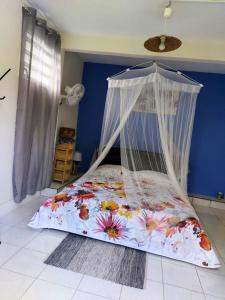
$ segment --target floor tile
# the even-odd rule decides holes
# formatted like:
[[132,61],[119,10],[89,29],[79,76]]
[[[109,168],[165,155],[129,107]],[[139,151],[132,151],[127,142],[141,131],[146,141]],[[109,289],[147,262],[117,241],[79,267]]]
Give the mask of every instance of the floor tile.
[[182,288],[170,285],[165,284],[164,287],[164,300],[201,300],[205,300],[204,294],[203,293],[199,293]]
[[37,234],[37,235],[46,229],[38,228],[32,228],[28,226],[28,221],[26,220],[27,221],[23,220],[25,221],[18,223],[15,227],[19,229],[23,229],[28,230]]
[[113,282],[93,277],[87,276],[85,275],[82,280],[78,288],[78,290],[90,293],[108,298],[115,299],[119,299],[120,294],[122,286]]
[[208,200],[203,199],[199,198],[193,198],[193,201],[192,202],[194,206],[200,206],[209,207],[210,205],[210,201]]
[[19,251],[20,247],[7,244],[1,243],[0,248],[0,265],[2,265],[4,263],[11,257]]
[[79,291],[78,290],[75,294],[75,296],[71,299],[74,300],[111,300],[111,298],[107,298],[91,294],[86,293]]
[[162,262],[164,263],[168,263],[182,267],[195,269],[195,265],[194,265],[190,263],[185,262],[173,259],[165,257],[162,257]]
[[224,226],[225,226],[225,212],[222,213],[224,214],[218,215],[217,215]]
[[38,233],[29,229],[30,228],[25,229],[13,227],[3,234],[2,234],[1,238],[2,242],[17,246],[23,247],[24,246],[32,240]]
[[224,242],[220,243],[216,242],[218,243],[215,243],[214,249],[218,250],[217,251],[217,255],[222,259],[220,260],[224,260],[225,258],[225,244]]
[[45,233],[51,236],[63,239],[68,235],[68,232],[63,231],[59,230],[51,229],[44,229]]
[[218,275],[220,275],[225,276],[225,264],[222,260],[220,257],[220,259],[221,267],[217,269],[211,269],[199,267],[197,267],[195,268],[199,271],[207,272],[211,274]]
[[215,238],[214,234],[216,234],[216,236],[219,236],[215,230],[224,230],[224,227],[218,216],[214,215],[210,215],[212,216],[205,216],[205,218],[204,223],[207,230],[210,234],[213,234],[213,238],[215,242]]
[[218,216],[204,213],[198,213],[199,216],[201,221],[203,222],[205,227],[206,227],[206,230],[210,233],[214,233],[214,230],[221,226],[221,223]]
[[71,300],[72,297],[75,291],[73,289],[57,285],[44,281],[40,280],[36,280],[32,285],[26,292],[21,299],[22,300]]
[[30,212],[26,209],[27,210],[22,210],[20,206],[19,208],[15,209],[2,217],[1,218],[1,223],[8,225],[12,225],[13,226],[17,224],[17,223],[22,221],[28,214],[29,216],[31,212]]
[[197,205],[193,204],[195,205],[193,205],[197,213],[201,212],[202,213],[213,215],[215,214],[213,210],[209,207]]
[[33,281],[33,279],[26,276],[15,273],[5,270],[0,269],[0,299],[5,300],[16,300],[20,298]]
[[2,217],[3,217],[14,210],[20,207],[20,204],[16,204],[15,202],[11,201],[7,201],[3,203],[0,202],[0,219],[2,219]]
[[198,271],[199,276],[201,283],[202,286],[205,293],[211,295],[219,297],[224,297],[225,299],[225,277],[223,276],[212,274],[208,273],[210,272]]
[[224,210],[225,210],[225,203],[221,203],[216,201],[212,201],[210,207],[213,208]]
[[39,231],[43,229],[36,229],[36,228],[34,229],[28,226],[28,224],[30,221],[32,217],[32,214],[31,214],[29,215],[22,220],[23,221],[18,222],[15,226],[18,228],[23,228],[21,229],[28,228],[30,230],[38,232]]
[[151,259],[151,258],[155,260],[160,260],[161,262],[162,256],[161,255],[157,255],[149,253],[145,253],[147,254],[147,259]]
[[145,289],[142,289],[144,290],[129,287],[123,286],[122,289],[121,296],[120,300],[151,300],[149,299],[156,300],[163,300],[163,284],[159,282],[155,282],[153,281],[147,280]]
[[[24,205],[31,215],[32,215],[39,209],[41,205],[44,201],[45,199],[46,201],[47,197],[41,196],[36,196],[31,200],[26,203],[24,203]],[[24,200],[22,203],[23,204]]]
[[29,249],[24,248],[11,258],[7,263],[2,266],[3,269],[7,269],[13,271],[24,274],[25,275],[33,277],[37,277],[40,273],[46,266],[43,261],[46,259],[46,254]]
[[220,243],[221,243],[225,244],[225,236],[224,234],[225,230],[225,226],[221,223],[220,219],[219,221],[218,219],[216,224],[207,225],[212,227],[211,228],[209,231],[212,235],[213,239],[215,243],[215,244]]
[[147,260],[146,271],[146,275],[147,279],[150,279],[154,281],[162,282],[162,265],[161,260],[159,260],[152,258],[148,257]]
[[7,231],[12,227],[11,225],[3,224],[0,223],[0,237],[1,239],[1,235]]
[[186,267],[181,266],[169,263],[162,262],[163,268],[163,275],[164,281],[165,283],[181,287],[195,291],[200,292],[201,294],[202,290],[201,287],[196,270],[192,268]]
[[42,195],[48,198],[52,197],[57,194],[57,189],[53,188],[55,189],[51,188],[47,188],[49,187],[45,188],[45,189],[41,191],[41,195]]
[[40,274],[39,279],[41,279],[57,284],[65,286],[76,289],[78,286],[81,280],[83,275],[82,274],[59,268],[58,268],[48,265],[46,269]]
[[211,210],[213,213],[214,214],[218,216],[225,216],[225,210],[221,209],[211,208]]
[[27,248],[39,251],[44,252],[49,254],[52,253],[55,248],[59,245],[63,238],[54,236],[48,232],[44,231],[42,231],[39,235],[30,242],[26,247]]

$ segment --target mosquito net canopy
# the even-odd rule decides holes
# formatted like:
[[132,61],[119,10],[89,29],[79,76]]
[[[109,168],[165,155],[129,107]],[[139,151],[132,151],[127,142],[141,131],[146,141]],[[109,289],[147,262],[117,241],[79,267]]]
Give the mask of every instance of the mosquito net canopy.
[[[179,72],[170,71],[154,63],[151,67],[131,70],[129,69],[120,74],[108,79],[108,88],[98,158],[91,167],[88,172],[89,173],[96,169],[112,147],[118,144],[120,148],[121,162],[125,187],[127,182],[136,186],[137,193],[133,199],[127,199],[136,203],[140,201],[148,202],[149,199],[145,197],[139,178],[140,170],[152,171],[166,174],[177,193],[181,197],[186,197],[187,191],[188,162],[195,109],[197,96],[200,90],[201,85],[191,80],[183,75]],[[130,193],[125,189],[126,195]]]

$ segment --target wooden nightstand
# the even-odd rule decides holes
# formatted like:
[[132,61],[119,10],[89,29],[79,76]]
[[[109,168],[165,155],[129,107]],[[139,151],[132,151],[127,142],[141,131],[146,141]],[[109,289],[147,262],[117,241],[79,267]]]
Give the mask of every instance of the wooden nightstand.
[[74,144],[68,144],[60,144],[56,146],[54,162],[53,175],[53,179],[54,181],[58,181],[63,183],[68,180],[71,176],[71,172],[73,157],[74,148]]

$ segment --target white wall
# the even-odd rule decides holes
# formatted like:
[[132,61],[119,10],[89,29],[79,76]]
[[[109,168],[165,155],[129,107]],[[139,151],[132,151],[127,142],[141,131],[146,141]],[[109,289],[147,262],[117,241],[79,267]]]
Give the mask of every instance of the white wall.
[[[0,50],[0,75],[4,73],[9,67],[13,70],[0,82],[0,97],[6,96],[5,100],[0,102],[0,204],[13,200],[12,187],[12,173],[13,161],[14,143],[15,127],[17,100],[18,84],[21,38],[22,16],[22,0],[0,0],[0,37],[1,41]],[[83,63],[79,56],[74,53],[66,53],[64,62],[62,88],[66,85],[72,85],[76,83],[81,82],[83,69]],[[58,126],[76,127],[77,113],[77,108],[70,108],[64,105],[61,105],[59,113],[59,121]]]
[[[81,83],[82,79],[83,69],[83,62],[82,60],[76,53],[72,52],[65,52],[65,54],[63,60],[62,82],[61,87],[62,85],[62,94],[65,94],[64,90],[67,85],[72,86],[77,83]],[[57,126],[58,128],[63,127],[76,128],[78,112],[78,106],[72,107],[67,106],[64,102],[63,103],[59,108],[58,117],[58,121]]]
[[71,51],[90,53],[96,53],[104,55],[112,55],[140,57],[148,59],[173,59],[193,61],[213,63],[218,63],[225,64],[225,40],[211,42],[213,41],[196,40],[190,41],[185,40],[180,48],[174,51],[163,53],[156,53],[147,51],[143,45],[144,41],[143,37],[129,37],[96,35],[88,36],[69,33],[65,32],[61,34],[62,40],[62,47]]
[[0,204],[12,200],[12,177],[13,155],[14,144],[15,124],[17,100],[19,66],[20,54],[21,33],[22,17],[22,6],[20,0],[0,0],[0,41],[1,39],[0,48],[0,75],[4,73],[9,68],[13,69],[4,79],[0,81],[0,97],[6,96],[5,100],[0,102]]

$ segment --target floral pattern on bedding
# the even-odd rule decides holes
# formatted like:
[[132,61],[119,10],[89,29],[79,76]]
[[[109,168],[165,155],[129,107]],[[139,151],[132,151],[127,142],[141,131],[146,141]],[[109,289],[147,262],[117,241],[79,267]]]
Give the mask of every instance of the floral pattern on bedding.
[[139,207],[131,207],[126,199],[126,192],[133,197],[138,196],[138,189],[133,185],[124,187],[121,175],[103,176],[104,172],[100,173],[97,172],[87,177],[82,178],[76,182],[66,187],[62,192],[47,200],[43,203],[39,210],[33,217],[29,225],[34,228],[51,228],[70,232],[109,242],[123,245],[148,252],[184,261],[205,267],[214,268],[218,268],[220,264],[215,254],[210,241],[203,229],[197,216],[193,208],[187,199],[180,199],[176,194],[166,175],[149,171],[138,171],[139,183],[142,187],[145,196],[152,201],[147,202],[143,200]]

